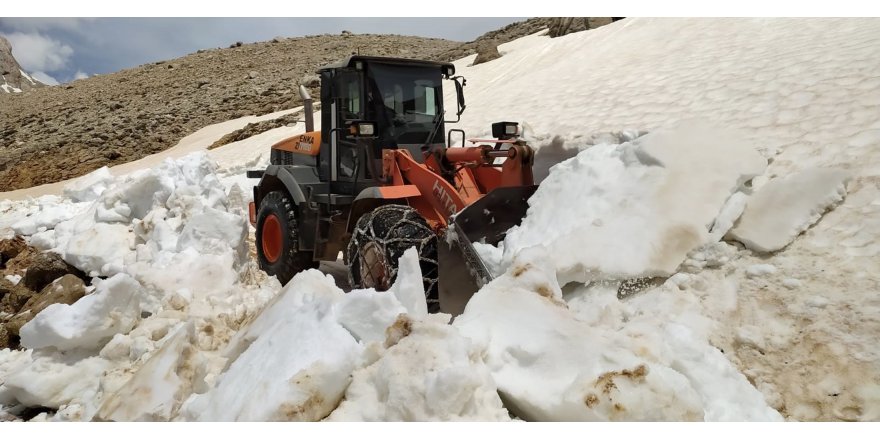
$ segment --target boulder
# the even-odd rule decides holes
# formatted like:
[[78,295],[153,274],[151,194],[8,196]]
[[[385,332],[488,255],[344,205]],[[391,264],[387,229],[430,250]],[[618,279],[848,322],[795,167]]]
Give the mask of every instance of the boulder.
[[477,56],[473,64],[476,65],[484,63],[501,57],[501,55],[498,51],[497,47],[498,45],[495,40],[488,40],[478,45],[477,52]]
[[19,312],[8,321],[5,327],[7,332],[11,335],[18,335],[20,328],[47,307],[53,304],[65,304],[70,305],[74,303],[85,295],[85,284],[81,279],[71,274],[67,274],[56,280],[47,286],[38,294],[31,296],[24,305],[20,307]]
[[85,276],[83,272],[65,262],[57,253],[52,252],[38,253],[33,254],[22,282],[25,287],[34,291],[40,291],[55,280],[67,274],[72,274],[80,278]]
[[4,267],[6,262],[18,256],[23,250],[27,248],[27,245],[23,237],[19,236],[12,237],[14,238],[0,240],[0,267]]
[[5,278],[0,278],[0,312],[11,314],[16,314],[31,298],[35,293],[20,284],[13,284]]

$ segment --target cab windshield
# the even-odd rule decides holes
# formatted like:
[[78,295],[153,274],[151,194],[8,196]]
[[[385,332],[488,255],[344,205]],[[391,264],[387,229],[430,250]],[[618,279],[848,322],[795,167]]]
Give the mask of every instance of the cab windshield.
[[[438,68],[430,67],[407,67],[373,64],[369,68],[367,93],[370,116],[387,129],[382,143],[388,147],[400,144],[420,144],[426,142],[438,118],[442,118],[441,74]],[[431,143],[444,143],[443,133],[436,133]]]

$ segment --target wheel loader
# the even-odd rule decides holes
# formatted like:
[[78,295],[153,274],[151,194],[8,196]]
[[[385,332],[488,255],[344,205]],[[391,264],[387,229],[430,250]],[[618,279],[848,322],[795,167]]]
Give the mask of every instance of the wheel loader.
[[[247,171],[248,178],[259,178],[249,210],[250,220],[256,230],[256,248],[260,267],[285,285],[298,271],[317,267],[320,261],[336,261],[341,251],[353,288],[388,289],[396,279],[398,260],[409,247],[417,248],[429,312],[460,313],[470,296],[493,277],[471,243],[498,244],[509,228],[520,223],[527,209],[527,200],[534,192],[532,169],[534,150],[519,138],[518,123],[500,122],[491,125],[494,139],[466,141],[463,129],[447,129],[445,124],[458,122],[466,106],[463,93],[465,79],[455,75],[454,64],[406,59],[354,55],[319,69],[321,130],[314,130],[312,100],[304,86],[300,88],[304,103],[306,132],[280,141],[271,147],[270,163],[265,170]],[[444,120],[443,80],[456,87],[455,121]],[[454,133],[461,137],[461,147],[451,147]]]

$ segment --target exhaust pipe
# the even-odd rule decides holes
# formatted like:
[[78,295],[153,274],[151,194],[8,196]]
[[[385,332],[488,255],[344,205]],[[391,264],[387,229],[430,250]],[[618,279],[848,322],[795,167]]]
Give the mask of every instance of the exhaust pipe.
[[313,102],[311,97],[308,91],[304,85],[300,85],[299,90],[301,97],[303,101],[306,128],[306,132],[310,132],[314,131]]

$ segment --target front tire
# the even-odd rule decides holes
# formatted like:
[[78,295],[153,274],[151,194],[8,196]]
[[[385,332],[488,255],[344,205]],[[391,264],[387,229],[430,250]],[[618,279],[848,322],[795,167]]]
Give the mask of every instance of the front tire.
[[396,279],[398,268],[398,260],[408,248],[415,246],[418,252],[427,304],[429,312],[439,312],[437,246],[437,236],[420,214],[411,207],[400,205],[383,205],[361,216],[357,223],[346,251],[350,280],[352,288],[374,288],[380,291],[388,290]]
[[260,268],[270,275],[275,275],[283,286],[287,284],[294,275],[303,270],[317,267],[319,263],[312,261],[312,252],[298,250],[298,229],[297,214],[295,205],[286,193],[279,191],[273,191],[266,195],[261,201],[257,217],[256,234],[256,247]]

